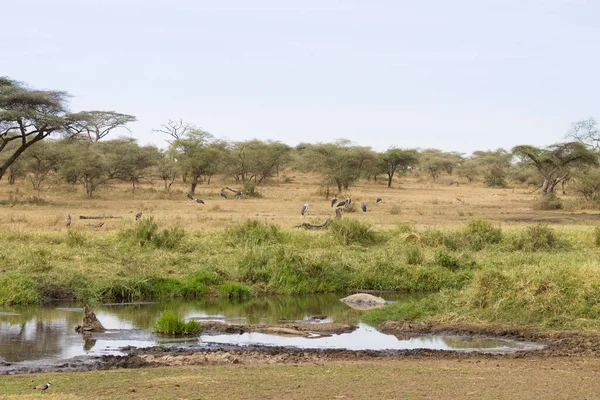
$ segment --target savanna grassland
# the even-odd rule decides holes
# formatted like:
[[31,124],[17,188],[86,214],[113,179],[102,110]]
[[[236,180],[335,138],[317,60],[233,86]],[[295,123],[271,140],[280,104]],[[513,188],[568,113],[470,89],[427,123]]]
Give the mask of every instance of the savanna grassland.
[[[52,186],[44,191],[31,191],[25,183],[0,184],[0,261],[0,299],[5,309],[56,299],[72,299],[88,303],[211,296],[246,297],[277,293],[297,294],[357,290],[387,290],[428,293],[420,299],[369,312],[363,316],[373,326],[387,320],[424,321],[429,324],[525,327],[550,332],[559,330],[595,334],[600,330],[597,316],[600,299],[600,237],[597,212],[584,209],[578,199],[563,195],[564,210],[535,211],[536,195],[527,186],[494,190],[478,184],[434,184],[424,179],[404,178],[391,190],[381,183],[363,181],[338,198],[352,197],[353,204],[367,203],[368,213],[353,209],[322,232],[294,228],[304,222],[319,224],[335,215],[324,190],[314,176],[297,174],[289,183],[275,182],[260,188],[260,198],[222,199],[217,193],[231,182],[218,182],[197,188],[196,195],[207,203],[202,206],[186,198],[183,184],[167,196],[158,185],[139,186],[134,195],[128,185],[104,186],[93,200],[86,200],[84,192],[67,185]],[[227,360],[214,364],[61,374],[36,374],[1,378],[0,391],[5,398],[289,398],[452,398],[476,396],[482,398],[585,398],[596,391],[597,357],[491,358],[477,355],[460,357],[399,357],[382,360],[356,358],[303,363],[271,360],[268,365]],[[54,385],[45,393],[35,393],[30,387],[50,380]],[[103,220],[79,220],[79,215],[123,217]],[[308,216],[300,216],[301,205],[309,201]],[[73,217],[71,227],[64,226],[67,215]],[[134,221],[137,212],[142,212],[142,221]]]
[[[424,299],[373,312],[369,317],[374,324],[390,318],[480,321],[539,325],[546,328],[592,330],[600,329],[597,318],[600,282],[598,217],[594,211],[582,211],[577,199],[565,196],[565,211],[534,211],[535,196],[527,186],[504,189],[483,188],[480,184],[433,184],[424,179],[404,178],[393,190],[378,182],[362,182],[339,198],[351,197],[354,204],[367,203],[367,214],[355,207],[324,231],[308,231],[293,227],[306,221],[320,223],[334,215],[329,198],[314,176],[297,174],[287,183],[274,182],[261,188],[261,198],[222,199],[217,193],[229,182],[216,182],[210,187],[200,187],[196,195],[207,203],[202,205],[187,199],[181,186],[168,196],[152,185],[140,186],[133,195],[128,185],[105,186],[94,200],[85,200],[85,194],[69,186],[54,186],[45,191],[30,191],[25,184],[0,185],[4,205],[0,208],[1,242],[0,301],[6,305],[30,304],[58,298],[89,302],[128,301],[209,296],[243,297],[273,293],[296,294],[361,290],[385,290],[432,293]],[[79,215],[123,217],[101,220],[79,220]],[[309,214],[302,218],[299,208],[308,201]],[[71,227],[65,227],[66,215],[73,217]],[[135,222],[135,213],[142,212],[142,221]]]

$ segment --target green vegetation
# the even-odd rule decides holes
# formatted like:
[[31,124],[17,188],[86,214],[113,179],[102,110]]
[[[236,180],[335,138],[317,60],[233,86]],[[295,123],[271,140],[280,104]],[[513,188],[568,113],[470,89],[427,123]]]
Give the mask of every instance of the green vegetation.
[[191,320],[187,322],[179,318],[174,314],[170,312],[163,312],[154,325],[154,331],[160,334],[172,336],[196,336],[200,331],[201,327],[200,323],[194,320]]
[[518,229],[504,230],[478,218],[457,229],[418,229],[407,224],[392,230],[375,230],[367,223],[348,217],[332,224],[328,230],[320,232],[285,230],[259,221],[247,221],[222,231],[189,233],[180,229],[163,230],[151,218],[114,233],[92,235],[75,232],[51,232],[1,231],[0,242],[12,245],[0,247],[0,300],[2,304],[33,304],[52,297],[90,302],[121,301],[218,296],[230,298],[246,298],[268,294],[299,294],[337,292],[359,289],[433,293],[426,300],[384,308],[371,321],[380,321],[387,312],[390,318],[452,318],[540,324],[555,327],[600,329],[596,316],[600,299],[600,271],[595,260],[599,259],[598,229],[574,228],[567,230],[556,230],[546,225],[533,225]]
[[254,296],[254,292],[248,287],[242,284],[229,282],[222,285],[218,288],[218,293],[219,297],[234,299],[246,299],[250,298]]

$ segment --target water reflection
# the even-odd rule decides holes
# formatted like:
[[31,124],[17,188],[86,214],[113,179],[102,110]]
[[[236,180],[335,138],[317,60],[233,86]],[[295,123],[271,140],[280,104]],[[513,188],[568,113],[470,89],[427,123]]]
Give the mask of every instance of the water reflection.
[[208,343],[234,344],[243,346],[258,344],[268,346],[292,346],[300,348],[342,348],[352,350],[401,350],[418,349],[474,351],[480,349],[485,349],[491,352],[504,352],[516,349],[523,349],[522,345],[509,341],[482,338],[474,340],[456,337],[436,336],[422,336],[400,340],[392,335],[384,334],[365,324],[360,323],[358,329],[353,332],[317,339],[302,337],[277,336],[254,332],[237,335],[202,336],[202,341]]
[[[0,307],[0,361],[15,362],[38,360],[59,360],[84,355],[119,354],[119,348],[126,346],[146,347],[173,341],[154,336],[150,328],[161,312],[169,310],[187,319],[221,320],[231,324],[256,324],[265,323],[274,324],[284,320],[305,320],[313,316],[327,316],[328,320],[358,324],[362,312],[349,308],[338,300],[344,295],[328,294],[305,296],[276,296],[239,302],[213,299],[127,305],[107,305],[94,307],[97,317],[109,331],[87,338],[75,332],[75,327],[81,322],[83,315],[81,304],[63,304],[51,306],[22,308]],[[353,349],[399,348],[398,342],[403,342],[392,336],[384,335],[365,325],[353,335],[335,335],[329,338],[307,339],[306,347],[343,347]],[[202,337],[203,341],[226,341],[243,344],[252,342],[269,344],[303,346],[295,342],[300,338],[281,338],[255,333],[250,336]],[[461,342],[454,342],[451,338],[430,340],[432,348],[459,348],[463,346],[484,348],[487,344],[472,342],[468,346]],[[406,301],[407,295],[386,295],[386,299],[394,301]],[[415,345],[409,341],[401,346]],[[199,343],[195,337],[192,342]]]

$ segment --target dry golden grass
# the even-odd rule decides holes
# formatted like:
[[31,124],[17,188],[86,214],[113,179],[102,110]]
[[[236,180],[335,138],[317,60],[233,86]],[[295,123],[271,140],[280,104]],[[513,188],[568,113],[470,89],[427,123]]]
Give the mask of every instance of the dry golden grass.
[[[65,230],[66,217],[69,213],[73,220],[71,230],[110,231],[129,225],[135,220],[135,214],[141,211],[145,217],[151,216],[164,226],[179,226],[190,231],[215,230],[251,218],[289,228],[306,221],[320,222],[335,215],[329,201],[336,190],[331,187],[331,195],[326,198],[317,176],[293,173],[293,183],[271,183],[259,188],[262,198],[222,199],[217,194],[223,186],[236,187],[234,183],[214,179],[210,186],[199,186],[196,195],[207,203],[202,206],[185,198],[188,186],[179,182],[173,186],[173,194],[165,195],[160,182],[142,185],[132,194],[130,185],[115,183],[101,188],[93,200],[85,199],[83,188],[66,185],[48,185],[45,191],[33,191],[28,181],[19,181],[14,185],[8,185],[5,180],[0,183],[0,228],[35,230]],[[350,196],[355,204],[366,203],[369,211],[365,214],[358,210],[354,215],[380,228],[389,228],[405,223],[426,226],[453,227],[476,217],[500,222],[504,225],[512,225],[524,222],[546,222],[552,224],[573,224],[588,225],[595,222],[590,213],[563,211],[534,211],[533,207],[536,197],[527,186],[503,189],[483,187],[481,183],[461,183],[458,187],[442,183],[436,184],[425,178],[402,178],[389,190],[383,181],[375,182],[361,181],[347,192],[338,195],[339,200]],[[118,216],[122,219],[106,219],[102,228],[95,228],[96,220],[79,220],[79,215]],[[309,202],[308,214],[303,218],[299,210],[305,202]],[[375,204],[376,197],[383,197],[383,203]],[[576,202],[576,197],[564,196],[569,201]]]

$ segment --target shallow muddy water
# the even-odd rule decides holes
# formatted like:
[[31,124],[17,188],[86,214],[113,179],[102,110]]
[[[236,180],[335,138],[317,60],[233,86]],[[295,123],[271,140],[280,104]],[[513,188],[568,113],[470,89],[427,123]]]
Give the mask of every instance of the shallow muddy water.
[[[25,364],[56,362],[78,356],[115,355],[122,354],[120,349],[126,346],[147,347],[163,344],[194,344],[223,343],[241,345],[290,346],[305,348],[339,348],[355,350],[430,349],[469,351],[507,352],[535,348],[534,345],[502,340],[478,339],[469,339],[447,336],[426,336],[404,340],[382,333],[360,322],[362,311],[354,310],[339,301],[343,295],[328,294],[305,296],[276,296],[240,302],[221,300],[178,301],[162,303],[143,303],[123,305],[103,305],[94,307],[97,316],[108,332],[93,335],[93,339],[87,340],[75,332],[75,326],[81,323],[83,311],[80,305],[66,304],[24,308],[0,307],[0,362]],[[351,333],[314,338],[285,337],[258,333],[247,333],[239,335],[204,335],[198,338],[186,339],[171,339],[159,337],[152,333],[152,325],[162,311],[171,311],[187,319],[218,321],[234,324],[275,324],[285,321],[310,321],[313,316],[327,316],[322,322],[345,322],[359,325],[358,329]],[[406,295],[389,294],[383,296],[389,301],[401,301],[407,299]]]

